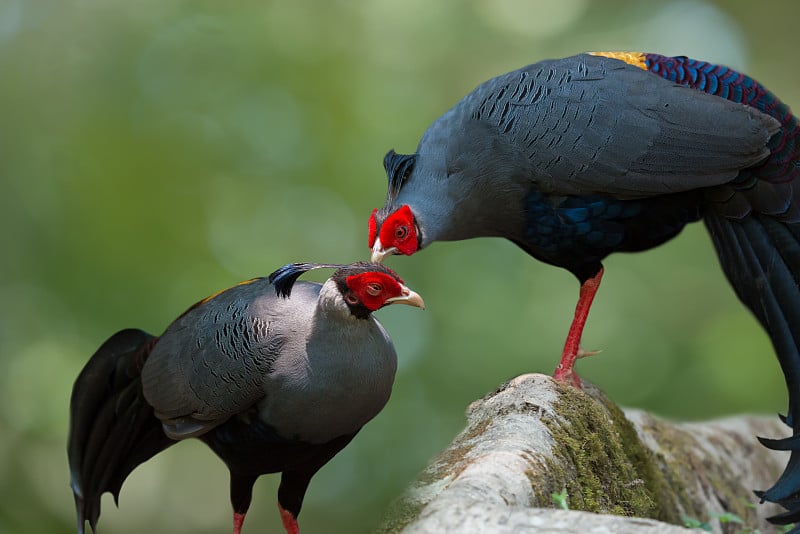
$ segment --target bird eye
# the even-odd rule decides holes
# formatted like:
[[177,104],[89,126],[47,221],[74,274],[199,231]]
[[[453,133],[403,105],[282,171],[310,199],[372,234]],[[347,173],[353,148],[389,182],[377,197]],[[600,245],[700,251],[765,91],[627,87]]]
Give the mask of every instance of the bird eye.
[[394,234],[395,238],[399,240],[400,239],[404,239],[408,234],[408,227],[404,225],[403,225],[396,227]]
[[369,295],[374,296],[378,296],[382,291],[382,287],[380,284],[374,283],[369,283],[366,290]]

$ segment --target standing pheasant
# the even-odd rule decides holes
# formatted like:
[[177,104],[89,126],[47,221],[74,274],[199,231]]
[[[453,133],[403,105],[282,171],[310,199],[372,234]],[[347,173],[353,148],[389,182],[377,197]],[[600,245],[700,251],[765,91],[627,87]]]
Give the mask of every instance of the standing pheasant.
[[617,52],[587,54],[533,64],[482,83],[437,120],[425,132],[414,155],[400,155],[391,150],[383,161],[390,181],[385,206],[371,215],[369,243],[374,262],[390,254],[412,254],[436,241],[495,236],[511,240],[536,259],[570,270],[581,284],[579,300],[555,377],[581,386],[572,366],[583,353],[579,344],[589,310],[603,274],[602,260],[612,252],[649,250],[676,236],[687,223],[703,220],[710,233],[724,271],[740,300],[750,309],[770,335],[790,390],[787,422],[795,434],[786,440],[761,440],[770,448],[793,451],[786,472],[762,497],[784,505],[790,512],[771,519],[778,524],[800,521],[800,153],[798,121],[786,105],[757,81],[729,68],[684,57],[667,57],[654,54]]
[[[308,484],[315,473],[352,440],[361,427],[380,412],[390,396],[397,363],[392,341],[371,313],[394,302],[425,307],[420,295],[408,289],[394,272],[380,265],[361,263],[348,266],[313,264],[288,264],[266,278],[255,278],[199,302],[174,321],[159,338],[131,328],[114,334],[97,350],[77,378],[72,392],[68,455],[80,534],[87,520],[95,532],[103,492],[110,492],[117,501],[123,481],[136,467],[178,441],[197,436],[228,465],[235,534],[239,534],[251,500],[253,484],[261,474],[282,472],[277,501],[287,534],[298,534],[297,519]],[[295,281],[302,273],[318,267],[339,268],[324,284]]]

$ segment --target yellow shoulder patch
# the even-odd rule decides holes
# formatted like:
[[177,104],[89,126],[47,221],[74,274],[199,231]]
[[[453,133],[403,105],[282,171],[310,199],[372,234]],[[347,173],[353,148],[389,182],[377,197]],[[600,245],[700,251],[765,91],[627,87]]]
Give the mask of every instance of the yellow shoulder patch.
[[623,61],[629,64],[647,71],[647,67],[645,61],[645,54],[640,52],[611,51],[613,52],[589,52],[590,55],[606,57]]

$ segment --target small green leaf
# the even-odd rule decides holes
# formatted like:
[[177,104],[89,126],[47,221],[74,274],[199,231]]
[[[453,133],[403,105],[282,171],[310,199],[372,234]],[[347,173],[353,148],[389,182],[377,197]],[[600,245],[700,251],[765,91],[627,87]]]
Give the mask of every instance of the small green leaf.
[[745,524],[742,518],[735,514],[730,512],[720,514],[713,515],[722,523],[734,523],[743,525]]
[[567,501],[568,497],[566,487],[559,493],[552,493],[551,496],[553,503],[565,510],[569,510],[569,506]]
[[682,519],[684,524],[687,528],[698,529],[709,532],[713,531],[711,525],[707,522],[701,522],[700,520],[684,515],[683,514]]

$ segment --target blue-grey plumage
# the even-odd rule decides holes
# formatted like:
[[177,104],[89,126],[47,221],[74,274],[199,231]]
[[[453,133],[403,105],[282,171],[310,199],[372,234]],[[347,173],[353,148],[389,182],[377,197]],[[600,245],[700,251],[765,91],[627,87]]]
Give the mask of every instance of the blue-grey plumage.
[[[780,122],[756,109],[667,81],[639,68],[611,58],[581,55],[564,59],[537,63],[484,82],[431,124],[421,138],[410,173],[384,209],[387,214],[402,205],[410,205],[423,232],[422,247],[431,242],[489,235],[507,235],[524,242],[525,195],[532,189],[551,196],[571,196],[597,193],[621,199],[645,198],[712,187],[732,181],[742,169],[753,166],[769,157],[768,141],[780,128]],[[513,221],[508,224],[507,209]]]
[[[87,519],[94,530],[100,511],[100,496],[107,491],[117,497],[123,481],[134,468],[178,440],[196,437],[204,441],[227,465],[231,474],[231,500],[234,510],[234,532],[238,534],[250,502],[253,483],[263,473],[282,472],[279,503],[287,532],[296,533],[296,521],[308,483],[315,472],[345,446],[365,424],[379,413],[389,399],[398,361],[389,335],[371,313],[388,304],[402,303],[424,308],[423,301],[389,268],[367,263],[348,265],[290,264],[268,277],[250,280],[207,298],[185,311],[158,339],[135,329],[113,335],[91,358],[73,386],[68,450],[80,533]],[[340,267],[325,283],[295,282],[304,271],[320,267]]]
[[389,337],[379,322],[371,315],[363,320],[355,319],[343,303],[333,279],[323,284],[297,281],[288,300],[278,296],[266,278],[234,287],[184,314],[161,335],[141,372],[145,398],[152,405],[170,437],[181,439],[199,434],[252,407],[284,437],[315,443],[321,443],[356,430],[377,414],[388,399],[396,368],[396,353]]
[[791,442],[765,441],[769,447],[794,449],[784,476],[762,496],[787,507],[791,512],[774,520],[784,523],[800,520],[800,365],[800,123],[785,104],[754,79],[726,67],[684,57],[671,58],[654,54],[613,52],[580,55],[533,64],[482,83],[431,124],[421,138],[415,154],[401,155],[390,151],[383,162],[390,180],[385,205],[374,211],[369,224],[373,262],[392,254],[413,254],[436,241],[496,236],[511,240],[536,259],[570,270],[581,283],[580,297],[554,377],[581,386],[572,368],[576,359],[588,354],[580,349],[581,334],[603,273],[602,261],[611,253],[649,250],[676,236],[689,222],[705,221],[724,271],[740,300],[751,310],[769,334],[786,377],[789,394],[787,422],[795,432]]

